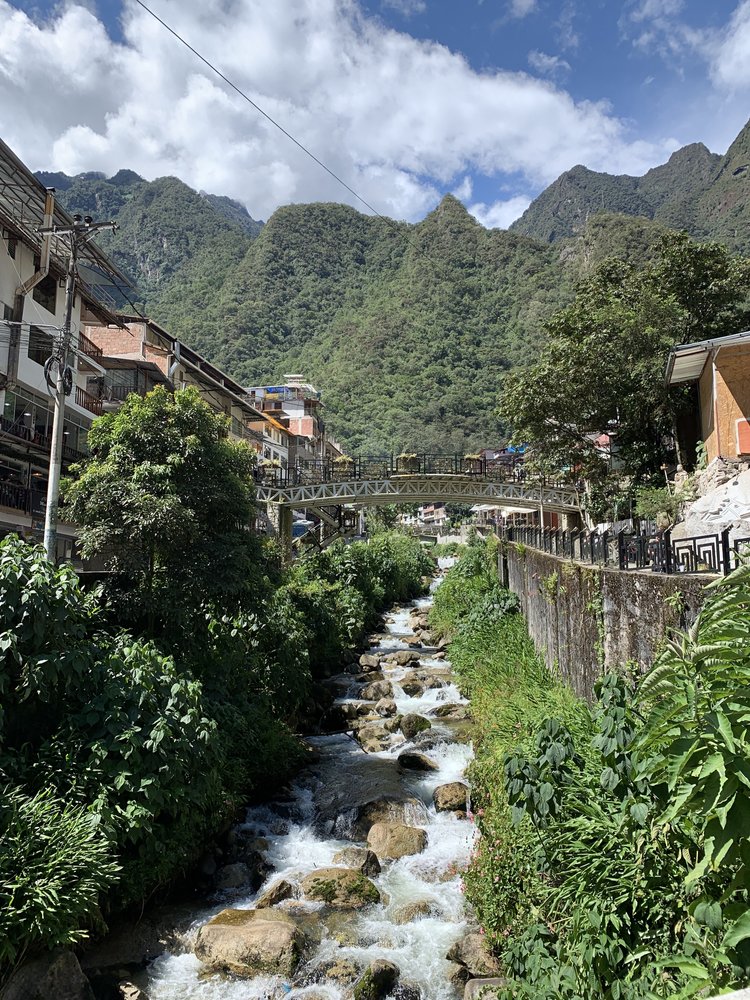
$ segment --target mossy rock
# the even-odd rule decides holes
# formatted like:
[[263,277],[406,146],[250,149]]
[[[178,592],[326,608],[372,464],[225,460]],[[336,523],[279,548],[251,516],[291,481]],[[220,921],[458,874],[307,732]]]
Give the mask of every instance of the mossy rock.
[[314,872],[304,878],[300,884],[307,899],[324,902],[331,906],[349,909],[356,909],[379,902],[381,897],[377,887],[360,872],[349,868],[325,868]]

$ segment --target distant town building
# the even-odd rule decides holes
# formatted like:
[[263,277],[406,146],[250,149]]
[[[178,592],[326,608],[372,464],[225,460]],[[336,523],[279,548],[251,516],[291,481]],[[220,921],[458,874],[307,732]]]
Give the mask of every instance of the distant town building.
[[264,416],[271,417],[289,433],[289,462],[293,464],[334,459],[343,454],[342,449],[328,432],[322,414],[323,407],[320,391],[298,374],[285,375],[283,384],[248,387],[246,391],[251,401]]

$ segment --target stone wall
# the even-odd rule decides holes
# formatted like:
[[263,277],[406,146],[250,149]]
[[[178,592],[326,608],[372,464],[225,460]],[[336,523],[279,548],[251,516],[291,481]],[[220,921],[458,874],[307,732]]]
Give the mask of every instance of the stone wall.
[[710,579],[705,576],[681,575],[668,576],[649,572],[628,572],[588,565],[553,556],[519,544],[510,543],[500,552],[500,577],[519,597],[531,636],[550,669],[556,670],[582,697],[591,698],[595,682],[602,672],[633,660],[643,670],[652,662],[655,652],[670,629],[690,625],[701,603],[703,589]]

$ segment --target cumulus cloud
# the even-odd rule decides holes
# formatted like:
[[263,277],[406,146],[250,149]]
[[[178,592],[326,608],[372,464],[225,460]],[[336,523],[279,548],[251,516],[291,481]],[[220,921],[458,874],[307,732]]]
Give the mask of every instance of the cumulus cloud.
[[508,15],[512,18],[517,19],[521,19],[527,16],[537,8],[537,0],[510,0],[508,7]]
[[551,77],[560,76],[570,71],[570,64],[565,60],[558,56],[550,55],[537,50],[531,50],[528,55],[528,62],[531,68],[538,73]]
[[[437,43],[418,40],[365,15],[356,0],[287,0],[282,5],[260,0],[155,0],[155,9],[256,102],[382,212],[403,219],[418,219],[466,175],[520,175],[525,190],[548,183],[578,161],[598,170],[636,174],[662,161],[679,144],[672,140],[653,143],[632,140],[626,127],[606,104],[574,100],[565,90],[521,72],[475,72],[462,56]],[[73,0],[45,20],[35,21],[5,0],[0,0],[0,132],[31,168],[67,171],[134,169],[148,178],[174,173],[193,187],[241,199],[255,217],[267,217],[280,203],[317,200],[356,201],[291,142],[216,77],[134,2],[125,0],[121,42],[114,42],[92,12]],[[485,217],[504,218],[501,207],[484,206]]]
[[711,46],[710,61],[711,75],[714,82],[723,89],[733,93],[750,85],[750,2],[744,0],[736,9],[729,23],[721,34],[713,40]]
[[382,6],[386,8],[390,8],[407,17],[414,16],[425,11],[427,6],[425,0],[382,0]]
[[507,229],[511,223],[521,216],[531,203],[529,198],[522,196],[515,196],[509,199],[488,204],[482,203],[477,203],[469,207],[469,212],[483,225],[488,228],[498,228]]
[[467,175],[454,187],[451,193],[460,200],[465,202],[472,198],[473,190],[473,183],[471,178]]

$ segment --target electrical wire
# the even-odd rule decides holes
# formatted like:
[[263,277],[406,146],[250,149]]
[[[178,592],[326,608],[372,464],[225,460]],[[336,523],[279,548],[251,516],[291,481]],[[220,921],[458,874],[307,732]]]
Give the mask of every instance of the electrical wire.
[[157,14],[142,0],[133,0],[137,4],[225,83],[303,152],[379,219],[385,223],[414,248],[434,267],[444,271],[447,275],[448,270],[431,257],[420,245],[393,220],[381,213],[314,153],[268,113],[244,91],[195,48],[181,35]]

